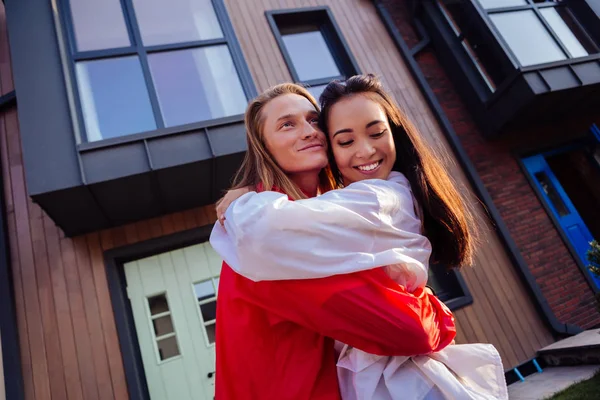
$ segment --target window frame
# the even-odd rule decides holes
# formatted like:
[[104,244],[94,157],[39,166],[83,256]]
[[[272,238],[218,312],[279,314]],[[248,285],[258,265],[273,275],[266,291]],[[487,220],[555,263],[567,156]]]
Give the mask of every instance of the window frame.
[[[310,87],[325,85],[335,79],[344,79],[361,73],[356,60],[350,50],[350,48],[334,18],[333,14],[328,6],[321,6],[317,7],[312,7],[288,9],[271,10],[264,12],[282,55],[289,71],[294,82]],[[283,36],[280,30],[280,25],[284,19],[293,19],[295,26],[306,25],[317,25],[323,36],[330,52],[337,66],[340,71],[341,75],[309,80],[301,80],[292,61],[292,59],[283,40]]]
[[[158,96],[151,74],[148,58],[150,54],[169,51],[183,50],[225,45],[229,51],[247,101],[258,95],[253,80],[238,42],[223,0],[211,0],[211,4],[223,34],[222,38],[183,42],[160,45],[144,46],[139,25],[135,13],[133,0],[117,0],[120,5],[131,46],[100,50],[78,51],[76,41],[73,17],[70,6],[70,0],[58,0],[59,13],[65,34],[65,43],[67,62],[67,71],[72,83],[69,89],[74,100],[77,127],[82,134],[77,144],[79,149],[84,151],[143,139],[189,131],[219,125],[243,121],[243,113],[225,117],[215,118],[177,126],[166,127],[160,107]],[[93,141],[89,141],[84,119],[76,71],[76,64],[80,62],[121,57],[134,56],[139,60],[154,118],[156,129]]]

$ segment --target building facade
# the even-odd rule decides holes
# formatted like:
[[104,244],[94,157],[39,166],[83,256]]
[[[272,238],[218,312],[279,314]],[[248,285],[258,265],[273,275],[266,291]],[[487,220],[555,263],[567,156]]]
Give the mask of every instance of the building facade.
[[[499,349],[507,370],[529,360],[561,334],[570,334],[596,323],[590,279],[576,261],[548,210],[533,179],[506,142],[511,134],[490,141],[479,129],[438,57],[439,47],[433,47],[436,25],[422,23],[424,9],[407,1],[325,0],[199,0],[164,3],[135,0],[31,0],[26,2],[7,1],[0,20],[0,93],[5,101],[0,109],[0,143],[5,227],[0,236],[0,271],[7,276],[0,317],[6,393],[8,399],[180,399],[213,397],[215,311],[220,261],[206,242],[215,219],[214,204],[238,167],[246,147],[242,113],[248,100],[272,85],[288,81],[305,83],[315,95],[332,79],[370,72],[377,74],[432,147],[438,151],[473,204],[484,235],[473,266],[448,274],[441,265],[432,267],[431,280],[457,317],[458,342],[491,342]],[[535,129],[538,139],[580,134],[585,145],[595,110],[590,104],[590,118],[572,118],[566,126],[552,121]],[[493,130],[514,121],[498,110],[503,119],[493,122]],[[536,143],[532,138],[515,129],[512,139]],[[415,26],[421,26],[432,42],[425,44]],[[515,192],[525,200],[509,201]],[[551,269],[553,278],[539,278]],[[417,59],[414,45],[423,47]]]

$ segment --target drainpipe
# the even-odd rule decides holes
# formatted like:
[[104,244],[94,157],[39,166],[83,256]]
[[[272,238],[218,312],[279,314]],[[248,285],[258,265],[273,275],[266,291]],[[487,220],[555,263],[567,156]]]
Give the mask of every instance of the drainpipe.
[[[528,288],[533,301],[553,334],[560,337],[574,335],[583,331],[580,327],[570,324],[561,323],[551,309],[511,236],[493,201],[461,144],[459,139],[435,95],[422,72],[415,58],[417,51],[411,51],[395,25],[391,16],[380,0],[372,0],[381,19],[425,98],[469,181],[476,194],[486,207],[488,215],[495,225],[500,239],[513,264]],[[429,42],[427,36],[422,42],[414,47],[419,51]]]

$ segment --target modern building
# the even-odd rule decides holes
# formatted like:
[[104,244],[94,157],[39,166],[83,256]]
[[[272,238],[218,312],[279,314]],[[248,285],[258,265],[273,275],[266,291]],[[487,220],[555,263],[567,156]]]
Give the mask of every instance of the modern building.
[[441,298],[454,310],[459,330],[458,342],[491,342],[499,349],[508,370],[535,357],[538,350],[560,338],[600,324],[594,296],[597,283],[585,267],[583,243],[598,235],[598,131],[592,125],[599,122],[597,87],[600,82],[598,1],[436,0],[174,0],[168,3],[151,0],[6,0],[0,18],[0,155],[2,170],[0,250],[0,333],[6,399],[209,399],[214,397],[214,331],[220,261],[206,241],[215,219],[214,204],[230,181],[246,149],[242,114],[248,100],[272,85],[288,81],[305,83],[316,96],[329,80],[370,72],[378,74],[432,147],[438,151],[473,204],[484,235],[473,266],[448,274],[442,266],[432,266],[431,279]]

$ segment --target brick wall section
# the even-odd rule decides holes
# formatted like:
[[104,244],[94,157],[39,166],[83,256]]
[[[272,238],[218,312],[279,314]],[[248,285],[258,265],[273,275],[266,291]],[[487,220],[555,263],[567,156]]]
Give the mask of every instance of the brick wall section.
[[[577,121],[570,121],[520,132],[510,132],[498,140],[491,141],[484,139],[431,48],[419,54],[417,62],[438,99],[495,204],[509,231],[557,318],[564,323],[571,323],[587,328],[600,324],[600,318],[593,292],[539,201],[519,166],[513,153],[514,149],[535,147],[537,143],[547,143],[552,140],[571,137],[576,133],[585,131],[588,126],[578,126]],[[408,0],[385,0],[384,3],[391,14],[399,30],[411,48],[420,40],[410,23],[411,13]]]

